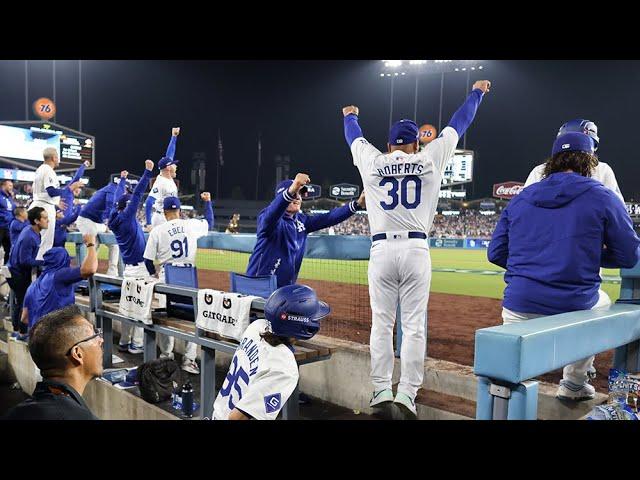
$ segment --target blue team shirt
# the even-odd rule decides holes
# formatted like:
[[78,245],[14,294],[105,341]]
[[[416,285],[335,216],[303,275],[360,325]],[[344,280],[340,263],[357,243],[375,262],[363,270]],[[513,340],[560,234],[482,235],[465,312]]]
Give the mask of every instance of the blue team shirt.
[[79,267],[68,267],[55,271],[49,272],[45,272],[38,277],[35,282],[29,286],[25,295],[24,303],[24,307],[28,308],[28,327],[29,331],[42,316],[64,307],[75,303],[75,284],[82,280]]
[[[130,202],[122,212],[118,212],[115,206],[109,215],[109,227],[113,233],[118,243],[124,264],[129,265],[135,265],[144,261],[143,255],[146,245],[144,233],[136,217],[137,210],[142,196],[148,185],[152,172],[145,169],[144,173],[133,192]],[[118,196],[114,199],[117,203]]]
[[24,228],[20,234],[16,242],[12,246],[8,263],[8,267],[13,274],[20,275],[30,275],[32,267],[41,265],[43,261],[37,261],[36,258],[42,237],[31,228]]
[[20,234],[24,228],[30,226],[29,220],[21,221],[15,218],[11,221],[9,231],[10,229],[10,237],[11,245],[14,245],[17,241]]
[[540,182],[530,185],[514,198],[504,210],[495,229],[487,253],[489,261],[506,269],[504,280],[506,284],[503,306],[515,312],[550,315],[591,308],[598,302],[601,281],[599,268],[632,268],[638,260],[639,239],[624,205],[616,195],[597,181],[574,173],[554,173]]
[[110,183],[110,184],[98,190],[82,208],[80,212],[79,216],[89,219],[96,223],[102,223],[108,217],[115,200],[115,193],[118,186],[114,183]]
[[262,210],[258,217],[257,242],[248,264],[247,275],[254,276],[269,275],[276,274],[278,288],[295,283],[304,256],[307,237],[309,233],[338,224],[353,215],[356,210],[355,201],[324,214],[314,215],[307,215],[301,212],[289,217],[285,212],[287,207],[293,200],[286,190],[276,196],[269,206]]
[[0,189],[0,228],[9,228],[11,222],[14,218],[13,212],[16,207],[16,205],[11,196],[7,194],[7,193]]

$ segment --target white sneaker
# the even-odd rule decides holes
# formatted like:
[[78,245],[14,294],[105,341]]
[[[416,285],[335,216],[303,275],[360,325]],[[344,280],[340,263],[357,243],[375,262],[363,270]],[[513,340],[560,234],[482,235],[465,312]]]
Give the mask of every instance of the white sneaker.
[[196,362],[185,357],[184,357],[181,368],[185,371],[193,374],[197,375],[201,374],[198,366]]
[[393,402],[393,393],[391,389],[386,389],[382,390],[373,392],[372,397],[370,401],[370,407],[379,406],[384,403]]
[[406,394],[402,392],[398,392],[395,397],[394,402],[400,409],[403,413],[405,417],[409,418],[414,420],[417,419],[417,411],[414,400]]
[[579,385],[564,379],[561,382],[556,394],[556,398],[563,400],[577,401],[590,400],[595,398],[595,388],[591,385],[587,383]]
[[128,352],[131,354],[140,354],[144,353],[144,347],[141,345],[136,345],[135,343],[131,343],[128,347]]
[[159,357],[160,358],[168,358],[172,360],[174,360],[174,353],[172,352],[168,352],[170,353],[161,353]]

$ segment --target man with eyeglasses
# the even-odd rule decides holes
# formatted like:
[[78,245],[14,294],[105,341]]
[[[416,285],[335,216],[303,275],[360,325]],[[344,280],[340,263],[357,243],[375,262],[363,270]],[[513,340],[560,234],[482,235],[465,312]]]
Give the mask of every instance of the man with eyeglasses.
[[90,410],[82,397],[83,392],[90,381],[102,375],[103,344],[102,329],[97,329],[85,318],[77,305],[70,305],[43,316],[30,332],[29,345],[30,353],[42,376],[43,380],[37,384],[32,396],[9,411],[3,419],[9,420],[99,420]]

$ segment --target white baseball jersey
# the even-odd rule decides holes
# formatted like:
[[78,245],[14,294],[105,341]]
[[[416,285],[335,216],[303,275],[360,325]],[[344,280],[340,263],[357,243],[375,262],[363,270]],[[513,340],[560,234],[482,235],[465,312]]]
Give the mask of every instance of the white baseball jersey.
[[163,212],[163,203],[165,198],[172,196],[177,196],[178,190],[174,180],[158,175],[149,194],[155,198],[155,202],[153,206],[155,212],[162,214]]
[[443,175],[447,162],[453,154],[458,141],[458,135],[455,129],[446,126],[438,138],[429,143],[423,150],[415,154],[409,154],[399,151],[384,154],[362,137],[355,139],[351,146],[354,164],[360,172],[367,197],[367,211],[372,234],[397,231],[417,231],[429,233],[437,207],[438,197]]
[[175,219],[154,227],[151,231],[148,238],[145,250],[143,255],[145,259],[156,260],[162,264],[168,262],[179,262],[195,264],[197,248],[197,240],[208,233],[208,224],[206,220],[192,219]]
[[258,319],[249,325],[244,334],[239,346],[235,352],[227,375],[214,403],[213,420],[227,420],[230,412],[236,408],[252,418],[260,420],[275,420],[280,410],[290,397],[298,382],[299,373],[294,355],[290,348],[282,344],[274,347],[261,338],[260,334],[267,331],[268,322],[264,319]]
[[37,168],[32,186],[34,201],[39,201],[53,205],[59,205],[60,196],[52,197],[48,194],[46,188],[51,187],[58,189],[60,188],[60,182],[52,167],[44,163]]
[[[624,202],[624,198],[620,190],[614,173],[611,167],[607,163],[599,162],[592,175],[592,178],[598,181],[613,192]],[[545,164],[542,164],[535,167],[530,173],[525,183],[525,187],[542,180],[545,166]]]

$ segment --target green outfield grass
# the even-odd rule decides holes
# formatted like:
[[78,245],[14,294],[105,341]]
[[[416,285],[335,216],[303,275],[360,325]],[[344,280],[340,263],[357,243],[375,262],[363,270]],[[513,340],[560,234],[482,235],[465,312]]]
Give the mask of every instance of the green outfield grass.
[[[504,270],[486,261],[486,250],[442,249],[433,248],[431,252],[432,266],[434,270],[432,278],[431,291],[435,292],[495,298],[502,298],[505,284],[502,275],[436,271],[442,269],[456,269],[478,271],[499,272]],[[315,259],[304,259],[298,279],[321,280],[367,285],[367,260],[355,261]],[[199,249],[196,258],[196,266],[201,269],[209,269],[221,271],[245,272],[250,254],[218,250],[209,250]],[[614,302],[619,297],[620,285],[612,283],[603,283],[602,287]],[[101,260],[107,260],[107,246],[100,246],[98,254]],[[620,275],[618,270],[605,269],[602,275],[614,277]],[[68,243],[67,248],[71,255],[75,255],[75,245]]]

